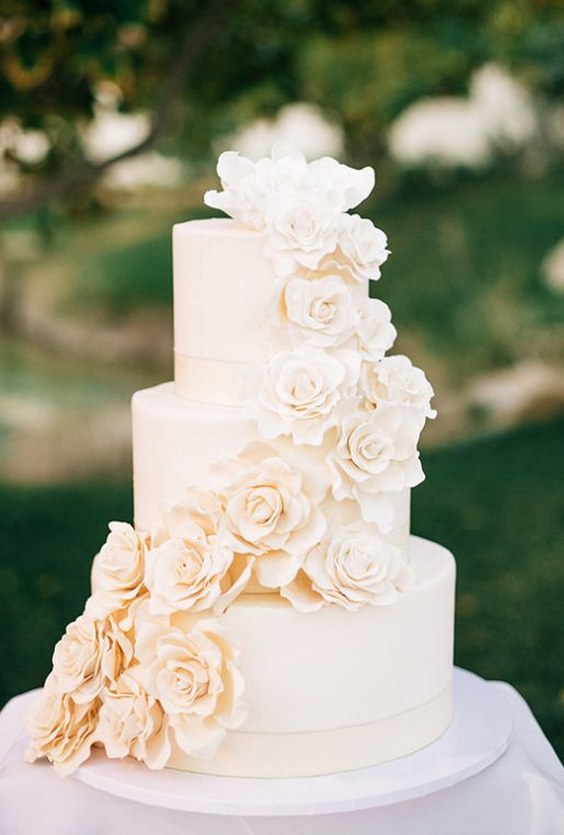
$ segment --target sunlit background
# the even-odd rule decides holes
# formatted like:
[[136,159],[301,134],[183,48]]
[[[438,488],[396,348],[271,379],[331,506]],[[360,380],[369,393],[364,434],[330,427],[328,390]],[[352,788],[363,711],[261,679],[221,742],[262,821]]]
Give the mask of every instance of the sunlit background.
[[361,209],[389,234],[392,256],[372,292],[390,304],[400,334],[396,348],[426,370],[435,388],[439,418],[427,428],[423,445],[427,482],[413,494],[413,529],[454,549],[459,565],[457,662],[491,678],[509,679],[528,699],[554,744],[564,752],[564,301],[564,15],[559,0],[371,0],[143,0],[53,0],[47,3],[6,0],[0,16],[0,399],[0,611],[10,635],[0,647],[0,699],[39,684],[48,668],[51,647],[87,595],[89,565],[111,517],[131,519],[131,447],[129,401],[132,391],[172,377],[170,225],[211,213],[201,204],[204,189],[215,186],[214,159],[227,147],[258,159],[279,137],[296,141],[311,159],[328,153],[356,166],[377,168],[377,190]]

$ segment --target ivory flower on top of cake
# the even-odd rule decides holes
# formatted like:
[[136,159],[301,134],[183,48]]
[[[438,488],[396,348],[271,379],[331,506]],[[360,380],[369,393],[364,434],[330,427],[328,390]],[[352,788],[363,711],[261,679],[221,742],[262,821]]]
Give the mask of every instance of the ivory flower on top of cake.
[[374,171],[369,166],[358,171],[325,156],[308,164],[304,156],[295,144],[281,141],[273,145],[271,158],[264,158],[255,163],[235,152],[225,152],[219,156],[217,171],[222,183],[222,191],[207,191],[203,199],[207,205],[221,210],[240,222],[262,229],[270,216],[284,214],[291,202],[308,201],[315,205],[329,206],[335,218],[341,213],[353,208],[368,196],[374,186]]
[[[224,738],[227,730],[238,727],[246,719],[246,708],[243,702],[244,681],[237,667],[238,652],[227,630],[214,619],[195,620],[181,628],[145,624],[141,626],[135,648],[136,656],[142,664],[138,672],[144,690],[162,706],[171,733],[180,749],[189,755],[204,758],[211,758]],[[165,750],[159,753],[159,764],[168,761],[170,754],[170,734],[166,734],[164,744]]]
[[283,435],[291,435],[296,444],[320,445],[327,430],[338,423],[340,407],[353,392],[360,374],[360,358],[357,352],[344,350],[330,354],[319,348],[305,344],[291,352],[278,352],[263,369],[257,369],[250,383],[251,395],[244,406],[244,413],[258,422],[259,435],[267,440]]
[[140,682],[141,665],[137,665],[122,674],[112,687],[103,691],[96,736],[96,740],[103,743],[108,758],[122,758],[129,756],[144,762],[150,768],[159,769],[165,766],[170,756],[170,749],[168,720],[160,704],[155,697],[145,692]]
[[321,474],[312,476],[293,467],[270,446],[262,443],[251,443],[235,458],[222,460],[213,467],[214,475],[222,486],[225,502],[224,526],[232,548],[237,553],[257,557],[253,569],[258,580],[264,587],[277,588],[291,581],[299,568],[303,555],[319,538],[325,530],[325,520],[317,506],[326,493],[327,485]]
[[364,363],[361,372],[361,388],[368,401],[375,406],[383,402],[400,403],[421,410],[427,418],[436,418],[436,410],[432,409],[430,403],[434,393],[433,389],[422,370],[413,365],[407,356],[400,355],[385,357],[376,363]]
[[56,770],[62,777],[70,774],[89,757],[92,746],[96,740],[96,730],[100,703],[98,699],[78,704],[68,693],[61,693],[55,676],[51,674],[47,679],[41,696],[32,705],[26,717],[26,726],[30,736],[30,742],[26,752],[27,762],[33,762],[40,758],[45,757],[54,764]]
[[361,521],[345,526],[340,519],[335,519],[325,537],[308,552],[301,570],[292,582],[281,590],[281,594],[285,597],[300,611],[315,611],[325,604],[335,605],[350,611],[356,611],[365,605],[385,605],[395,602],[399,593],[408,589],[413,584],[413,575],[400,549],[376,536],[371,527]]
[[130,661],[133,653],[131,643],[112,617],[104,621],[94,620],[87,615],[81,615],[67,627],[65,634],[56,645],[53,656],[53,672],[60,692],[69,694],[73,701],[79,704],[86,704],[98,697],[104,686],[109,682],[115,681]]
[[337,500],[352,498],[358,501],[364,521],[377,523],[383,532],[390,530],[393,523],[393,507],[388,494],[415,486],[424,479],[417,449],[417,444],[425,419],[424,415],[416,410],[400,405],[385,404],[372,411],[357,409],[343,419],[336,447],[328,454],[327,461],[332,473],[332,493]]
[[93,561],[91,580],[92,586],[92,596],[88,602],[86,610],[89,615],[100,619],[111,613],[124,607],[140,593],[143,583],[146,553],[150,545],[150,535],[135,531],[131,525],[121,522],[110,522],[109,527],[110,532],[105,543]]

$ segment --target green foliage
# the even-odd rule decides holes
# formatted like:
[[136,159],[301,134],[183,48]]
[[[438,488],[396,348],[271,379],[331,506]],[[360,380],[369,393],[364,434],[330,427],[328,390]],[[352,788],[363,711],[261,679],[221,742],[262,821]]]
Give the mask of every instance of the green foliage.
[[[564,642],[564,621],[560,613],[564,573],[560,544],[564,535],[564,496],[558,464],[564,455],[564,422],[531,427],[425,455],[426,482],[413,493],[413,531],[451,547],[458,561],[458,588],[456,662],[488,678],[508,680],[527,698],[556,749],[564,754],[562,714],[561,648]],[[90,559],[105,537],[108,519],[131,519],[131,487],[108,483],[92,483],[49,488],[1,487],[3,561],[0,570],[0,629],[10,638],[0,645],[0,702],[21,691],[40,685],[49,670],[52,648],[67,623],[80,613],[89,590]]]
[[353,156],[365,158],[382,152],[386,128],[405,107],[422,97],[447,93],[464,92],[464,85],[472,69],[478,62],[480,51],[469,36],[458,40],[448,28],[438,27],[436,31],[427,33],[412,25],[399,29],[392,27],[373,32],[359,33],[347,38],[330,38],[318,35],[300,53],[299,71],[304,97],[332,110],[343,121]]
[[[539,94],[556,97],[564,92],[564,21],[558,0],[539,3],[534,0],[463,0],[455,4],[442,0],[387,0],[377,3],[366,0],[241,0],[223,3],[219,25],[211,32],[211,41],[180,78],[175,93],[176,128],[161,138],[165,147],[181,148],[194,159],[208,156],[212,137],[258,114],[268,115],[285,102],[307,98],[344,120],[352,156],[362,160],[379,151],[383,129],[406,105],[421,96],[464,90],[471,70],[490,58],[508,64]],[[51,153],[31,171],[39,178],[62,169],[81,154],[79,123],[92,117],[95,86],[102,81],[116,82],[123,95],[122,110],[145,109],[156,111],[189,35],[208,13],[212,0],[50,0],[7,0],[0,16],[0,117],[15,114],[24,126],[42,128],[51,140]]]
[[564,187],[564,179],[561,174],[541,182],[527,182],[505,176],[494,179],[461,182],[448,190],[416,191],[412,188],[379,201],[377,191],[367,207],[368,214],[388,233],[392,255],[383,268],[383,278],[372,286],[372,292],[389,303],[400,331],[422,334],[434,353],[444,357],[446,352],[453,379],[517,361],[536,349],[536,342],[564,316],[563,300],[543,286],[539,268],[546,254],[561,238],[560,209]]
[[87,261],[80,275],[80,282],[70,301],[74,309],[88,310],[99,308],[102,304],[109,316],[119,316],[130,311],[133,306],[147,305],[152,307],[162,305],[170,306],[172,302],[172,284],[171,279],[172,269],[170,233],[151,239],[139,241],[132,245],[100,252],[98,256]]

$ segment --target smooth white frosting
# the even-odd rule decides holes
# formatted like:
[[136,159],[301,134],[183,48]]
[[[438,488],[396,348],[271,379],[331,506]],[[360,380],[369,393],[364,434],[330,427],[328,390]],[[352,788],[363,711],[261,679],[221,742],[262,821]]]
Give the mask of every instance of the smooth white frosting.
[[[447,726],[451,716],[450,687],[452,672],[455,564],[451,553],[437,544],[413,537],[410,548],[416,585],[393,605],[377,607],[367,606],[355,614],[330,606],[312,614],[300,613],[275,596],[242,596],[233,604],[223,618],[236,631],[241,650],[240,667],[246,684],[245,699],[250,710],[244,726],[231,733],[212,762],[194,761],[177,752],[171,765],[203,773],[257,776],[302,776],[365,766],[405,754],[433,741]],[[182,624],[182,614],[175,616]]]
[[449,725],[452,711],[452,689],[450,684],[429,702],[402,714],[384,718],[372,723],[309,733],[265,734],[230,732],[223,742],[219,753],[210,761],[192,759],[176,748],[167,767],[204,774],[239,777],[284,778],[317,776],[369,767],[404,756],[419,750],[439,738]]
[[[178,395],[209,402],[233,402],[233,390],[238,391],[238,375],[242,365],[262,363],[269,350],[266,320],[270,309],[275,278],[271,265],[264,255],[262,239],[258,232],[229,219],[200,220],[176,224],[173,229],[174,315],[176,382]],[[217,360],[219,364],[215,371],[209,364]],[[210,375],[216,378],[210,392]],[[198,360],[206,361],[204,367],[198,364]]]

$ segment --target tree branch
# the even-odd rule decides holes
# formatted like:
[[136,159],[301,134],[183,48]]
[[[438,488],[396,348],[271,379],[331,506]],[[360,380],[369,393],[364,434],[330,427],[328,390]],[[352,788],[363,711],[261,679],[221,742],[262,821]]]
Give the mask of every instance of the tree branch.
[[106,160],[96,163],[82,159],[61,170],[58,175],[39,184],[33,189],[0,202],[0,219],[14,216],[41,208],[49,203],[66,197],[74,191],[81,190],[93,184],[114,164],[137,155],[152,148],[174,123],[176,116],[175,110],[189,72],[213,39],[223,19],[223,13],[234,5],[233,0],[211,0],[203,16],[188,29],[181,43],[176,59],[172,62],[162,86],[158,105],[152,117],[152,126],[148,136],[136,145]]

